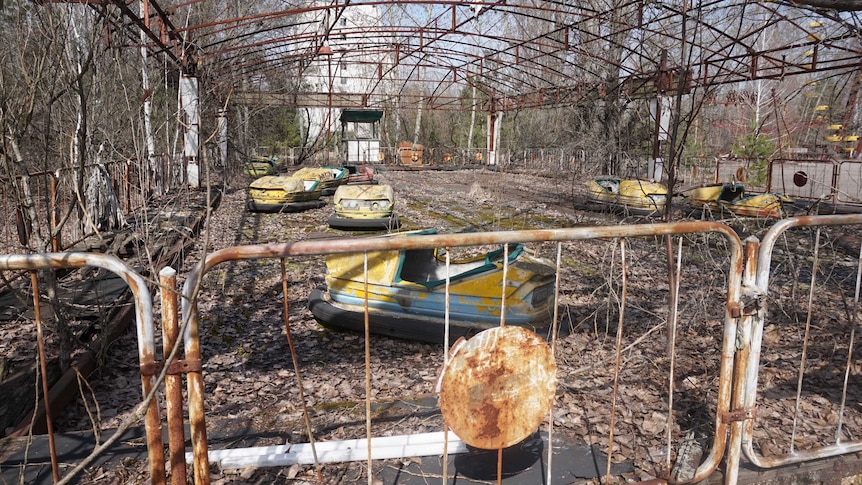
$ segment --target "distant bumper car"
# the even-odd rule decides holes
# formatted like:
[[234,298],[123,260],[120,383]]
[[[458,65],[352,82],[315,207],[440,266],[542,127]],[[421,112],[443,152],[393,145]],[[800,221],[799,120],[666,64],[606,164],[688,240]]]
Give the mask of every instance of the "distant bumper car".
[[244,172],[248,175],[255,177],[259,177],[274,174],[278,169],[280,165],[278,156],[271,156],[267,157],[261,156],[255,156],[248,159],[244,164]]
[[369,166],[344,165],[344,166],[348,171],[348,177],[347,184],[352,185],[361,185],[376,184],[379,182],[374,177],[374,170]]
[[636,215],[652,216],[659,215],[664,212],[667,201],[667,189],[663,184],[646,180],[636,179],[622,179],[611,177],[601,177],[586,182],[588,202],[613,210]]
[[687,191],[683,194],[691,210],[696,213],[710,212],[717,215],[726,214],[731,214],[742,217],[773,218],[782,218],[786,215],[788,207],[793,205],[793,199],[783,194],[778,193],[748,194],[743,184],[735,183],[727,183],[725,184],[716,184],[695,188]]
[[[435,343],[443,343],[447,309],[446,296],[446,262],[433,249],[376,251],[367,253],[367,283],[364,271],[366,253],[332,254],[326,258],[326,287],[314,290],[309,297],[309,307],[316,320],[326,328],[363,332],[365,323],[365,305],[367,301],[370,332],[376,334]],[[460,336],[470,336],[485,329],[499,326],[505,307],[505,324],[525,327],[545,336],[549,335],[553,319],[555,268],[550,261],[527,254],[522,245],[511,245],[508,255],[504,306],[503,301],[503,264],[504,252],[501,248],[467,260],[450,261],[449,268],[448,308],[450,344]],[[415,232],[391,234],[382,237],[410,237],[436,232],[427,230]]]
[[261,177],[252,182],[249,187],[249,199],[247,203],[247,210],[255,212],[297,212],[325,206],[326,202],[320,199],[321,193],[318,181],[285,176],[270,176]]
[[333,195],[338,186],[345,184],[348,180],[348,173],[347,168],[330,166],[325,166],[321,167],[305,167],[298,170],[291,175],[294,177],[306,180],[314,180],[318,181],[321,192],[323,196]]
[[394,189],[389,185],[342,185],[336,189],[333,200],[335,211],[328,221],[331,228],[347,230],[377,230],[392,229],[400,227],[400,220],[394,213]]

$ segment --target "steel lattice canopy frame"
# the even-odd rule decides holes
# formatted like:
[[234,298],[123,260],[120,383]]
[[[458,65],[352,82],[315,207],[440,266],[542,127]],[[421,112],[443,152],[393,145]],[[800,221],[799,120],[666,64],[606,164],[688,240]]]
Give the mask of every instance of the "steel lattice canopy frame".
[[[109,41],[114,45],[139,46],[139,31],[144,30],[151,52],[165,55],[180,68],[195,73],[210,92],[224,98],[231,92],[236,103],[379,109],[388,106],[459,110],[478,104],[487,111],[580,104],[604,97],[646,97],[761,79],[783,79],[804,74],[813,79],[855,72],[861,66],[859,0],[803,0],[809,3],[736,0],[618,0],[612,3],[595,0],[386,1],[366,0],[220,2],[193,0],[165,7],[154,0],[128,3],[124,0],[52,0],[85,3],[109,25]],[[464,95],[469,86],[481,93],[476,99]]]

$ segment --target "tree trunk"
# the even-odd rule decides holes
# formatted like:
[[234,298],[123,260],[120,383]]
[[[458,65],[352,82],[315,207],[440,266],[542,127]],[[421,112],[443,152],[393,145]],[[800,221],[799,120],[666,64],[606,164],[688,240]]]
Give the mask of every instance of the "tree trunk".
[[[143,113],[144,131],[146,151],[145,155],[148,163],[148,176],[144,182],[143,192],[145,196],[148,189],[153,189],[157,195],[162,195],[165,191],[163,184],[163,174],[160,173],[159,166],[155,157],[155,142],[152,127],[152,90],[148,76],[147,65],[148,56],[146,47],[148,40],[143,30],[140,31],[141,48],[141,78],[144,101],[143,106]],[[142,16],[144,15],[144,4],[142,1],[139,8]]]

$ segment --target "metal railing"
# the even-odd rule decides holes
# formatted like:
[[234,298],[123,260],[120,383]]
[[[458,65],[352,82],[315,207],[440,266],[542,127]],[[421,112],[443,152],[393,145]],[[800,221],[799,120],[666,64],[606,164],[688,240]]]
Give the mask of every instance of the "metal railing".
[[[122,261],[112,256],[85,252],[70,252],[23,255],[0,255],[0,270],[22,270],[30,272],[34,314],[36,325],[41,375],[46,376],[46,359],[40,307],[40,296],[37,271],[71,268],[100,268],[114,273],[128,285],[134,297],[136,330],[138,341],[138,359],[140,364],[142,389],[147,404],[145,421],[150,475],[153,483],[164,483],[165,465],[158,402],[153,396],[156,391],[153,380],[156,372],[155,346],[152,299],[145,280]],[[51,404],[46,397],[44,402],[54,482],[64,483],[79,472],[102,452],[115,443],[116,439],[108,439],[96,448],[90,455],[75,466],[61,482],[58,462],[54,444],[51,408]],[[49,396],[47,379],[42,377],[43,396]],[[114,438],[119,438],[122,433],[118,432]]]
[[[673,400],[674,384],[672,373],[663,389],[670,401],[659,403],[655,412],[665,415],[666,429],[654,431],[665,434],[667,443],[656,472],[671,482],[685,483],[701,480],[713,472],[724,455],[726,430],[729,422],[734,357],[737,352],[737,320],[741,312],[742,244],[735,232],[724,224],[712,222],[681,222],[675,223],[501,232],[417,236],[388,238],[374,237],[303,241],[291,243],[241,246],[220,250],[209,255],[188,275],[183,288],[182,312],[186,326],[184,332],[185,360],[195,362],[201,359],[201,320],[197,306],[200,289],[204,287],[204,277],[218,265],[235,261],[273,259],[281,262],[283,291],[284,323],[292,356],[296,357],[287,310],[289,287],[284,271],[285,260],[289,258],[375,251],[444,248],[531,243],[538,244],[555,243],[557,255],[556,269],[558,276],[563,268],[561,261],[570,260],[578,255],[563,250],[563,244],[584,240],[608,245],[607,238],[612,238],[614,248],[619,244],[619,256],[623,260],[614,263],[616,270],[626,274],[634,263],[626,257],[626,240],[641,238],[649,242],[657,236],[685,235],[695,237],[708,237],[711,233],[723,241],[725,254],[718,265],[726,272],[726,291],[723,297],[722,314],[713,317],[721,323],[719,365],[711,397],[714,410],[709,450],[704,459],[685,473],[671,477],[672,459],[677,453],[671,448],[677,443],[678,419]],[[195,483],[209,483],[209,464],[213,459],[223,465],[284,465],[289,447],[278,448],[242,449],[233,454],[228,450],[209,450],[206,435],[204,381],[201,373],[188,373],[189,416],[193,450],[189,457],[193,461]],[[640,338],[623,347],[623,330],[627,324],[627,310],[632,304],[623,275],[619,304],[614,369],[607,384],[614,387],[611,423],[599,427],[605,430],[599,442],[608,450],[607,473],[610,474],[612,457],[619,456],[619,442],[631,439],[619,430],[625,428],[629,434],[636,425],[629,417],[613,421],[624,405],[620,403],[620,380],[621,357],[638,345]],[[678,315],[678,302],[667,300],[667,307],[653,300],[655,295],[640,295],[656,307],[652,311],[665,317],[647,335],[674,324]],[[325,461],[319,458],[329,443],[316,443],[304,397],[300,390],[307,431],[311,440],[303,450],[316,466]],[[369,450],[377,444],[368,426],[366,440]],[[299,367],[295,367],[298,389],[304,388]],[[365,368],[367,373],[370,365],[366,346]],[[544,424],[549,433],[553,426],[553,419]],[[418,440],[423,438],[409,434],[404,440]],[[646,303],[636,302],[635,307],[642,310]],[[370,453],[367,473],[372,474]],[[682,274],[677,259],[677,279]],[[574,389],[570,386],[563,386],[566,394]],[[554,447],[548,446],[550,463]],[[260,456],[259,460],[250,462],[249,457]],[[562,344],[552,341],[551,349]],[[697,280],[697,274],[684,273]],[[569,367],[557,371],[570,372]]]
[[[842,250],[856,258],[855,264],[826,266],[827,261],[836,257],[824,243],[823,228],[862,224],[862,214],[824,216],[796,217],[779,221],[764,236],[761,244],[751,240],[751,251],[758,254],[757,270],[743,283],[755,288],[763,302],[746,315],[745,326],[750,328],[750,351],[746,365],[744,400],[738,403],[752,413],[752,419],[746,420],[743,428],[737,430],[745,456],[758,467],[769,468],[862,451],[862,439],[858,438],[858,419],[848,420],[849,402],[859,406],[858,384],[859,371],[856,344],[859,311],[860,279],[862,275],[862,249],[858,240]],[[806,257],[794,262],[788,253],[777,250],[786,231],[811,229],[815,234],[809,234],[810,266]],[[767,400],[783,404],[787,414],[778,416],[754,416],[755,410]],[[792,365],[779,361],[773,354],[764,359],[764,352],[772,353],[774,347],[797,349],[798,360]],[[813,415],[832,434],[824,435],[804,421]],[[812,380],[828,380],[833,386],[812,388]],[[778,305],[789,305],[796,311],[777,310]],[[824,312],[825,304],[838,311]],[[768,433],[757,426],[770,426]],[[800,284],[797,292],[792,292],[794,284]],[[825,350],[828,357],[815,356]],[[767,314],[767,302],[774,309]],[[793,284],[788,284],[788,274]]]
[[[762,469],[857,452],[862,448],[858,435],[860,393],[855,345],[862,264],[860,242],[847,243],[825,229],[843,230],[862,224],[862,215],[796,217],[779,221],[764,234],[762,243],[752,236],[743,241],[727,224],[704,221],[500,232],[330,239],[232,247],[209,254],[184,278],[180,313],[177,309],[176,273],[167,267],[161,274],[164,360],[156,360],[151,300],[143,279],[116,258],[87,253],[0,256],[1,270],[100,267],[122,276],[135,294],[139,360],[145,398],[158,391],[153,385],[164,379],[171,477],[174,483],[186,483],[186,461],[192,462],[195,484],[209,484],[211,463],[224,467],[314,465],[320,478],[323,463],[367,461],[364,472],[370,482],[375,471],[372,461],[393,457],[443,455],[443,479],[448,473],[446,456],[467,451],[465,444],[441,421],[437,431],[378,437],[371,405],[391,399],[410,400],[416,389],[375,390],[371,378],[371,350],[380,340],[357,336],[364,350],[365,430],[345,440],[317,439],[326,434],[311,422],[326,419],[310,411],[315,399],[306,381],[309,367],[298,364],[305,347],[292,336],[298,315],[288,302],[306,299],[299,276],[288,277],[287,265],[330,255],[353,253],[366,263],[373,252],[444,248],[448,251],[525,244],[535,253],[548,252],[556,270],[554,327],[569,331],[549,339],[556,362],[556,394],[546,420],[540,425],[547,454],[543,459],[550,483],[559,444],[554,438],[562,426],[572,429],[590,445],[606,452],[599,475],[609,484],[619,475],[656,483],[693,483],[711,476],[725,458],[725,484],[738,483],[743,457]],[[277,264],[284,332],[293,367],[280,370],[296,379],[295,392],[285,399],[298,399],[308,443],[215,450],[207,442],[206,369],[211,370],[202,340],[215,333],[212,326],[223,305],[206,275],[242,272],[241,262],[254,262],[256,272],[267,260]],[[150,400],[146,416],[151,482],[166,483],[165,462],[157,400]],[[187,378],[188,414],[192,447],[188,454],[184,445],[181,383],[183,373]],[[445,365],[450,351],[445,347],[427,353]],[[656,253],[667,266],[666,274],[656,274]],[[181,335],[185,356],[170,355]],[[790,242],[788,232],[808,231]],[[634,471],[618,471],[629,460]],[[363,380],[359,372],[344,379]],[[231,386],[222,377],[217,386]],[[696,341],[683,351],[683,342]]]
[[783,192],[800,202],[816,206],[824,204],[826,210],[836,212],[858,212],[862,206],[860,198],[860,187],[862,187],[862,163],[858,160],[838,160],[831,158],[823,159],[781,159],[771,160],[769,167],[769,190]]

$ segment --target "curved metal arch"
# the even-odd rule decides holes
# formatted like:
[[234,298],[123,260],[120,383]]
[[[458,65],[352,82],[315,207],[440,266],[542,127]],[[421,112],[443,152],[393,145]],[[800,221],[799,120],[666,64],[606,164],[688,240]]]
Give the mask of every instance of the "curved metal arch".
[[[376,61],[380,65],[378,79],[361,83],[363,92],[339,93],[362,98],[389,90],[399,96],[411,95],[411,84],[431,96],[448,96],[451,86],[475,84],[497,100],[501,109],[569,103],[573,98],[582,99],[583,90],[592,90],[591,100],[627,85],[628,80],[658,80],[660,70],[688,73],[692,87],[736,83],[756,79],[779,79],[790,75],[847,72],[858,69],[860,25],[856,16],[847,14],[860,0],[820,0],[799,4],[707,1],[684,8],[674,2],[648,3],[643,0],[622,0],[619,4],[598,6],[570,0],[496,0],[473,2],[438,0],[399,2],[391,0],[333,0],[314,2],[258,2],[246,5],[244,14],[235,17],[207,10],[209,3],[193,0],[165,9],[155,0],[143,0],[153,14],[143,19],[123,1],[53,0],[86,2],[111,25],[127,45],[136,45],[136,30],[146,30],[152,52],[165,54],[180,68],[199,65],[198,74],[207,82],[230,89],[246,86],[252,78],[286,77],[282,72],[288,68],[297,77],[311,74],[327,63],[317,55],[324,44],[336,52],[350,50],[341,61],[362,69]],[[759,45],[760,29],[740,16],[752,6],[770,14],[769,25],[786,26],[792,40],[779,45]],[[827,33],[812,32],[803,19],[816,16],[831,24]],[[342,22],[354,8],[367,10],[372,19],[368,26],[359,21]],[[801,61],[804,50],[818,48],[816,64]],[[673,50],[686,44],[692,58],[682,60]],[[668,66],[658,63],[658,52],[667,48],[671,60]],[[189,25],[179,26],[171,19],[180,17],[194,19]],[[199,50],[189,51],[186,36],[193,36]],[[629,95],[654,95],[654,88]],[[741,18],[729,29],[726,18]],[[683,39],[682,24],[686,22],[688,34]],[[395,84],[389,89],[380,88],[386,81]],[[835,10],[821,10],[826,4]]]

